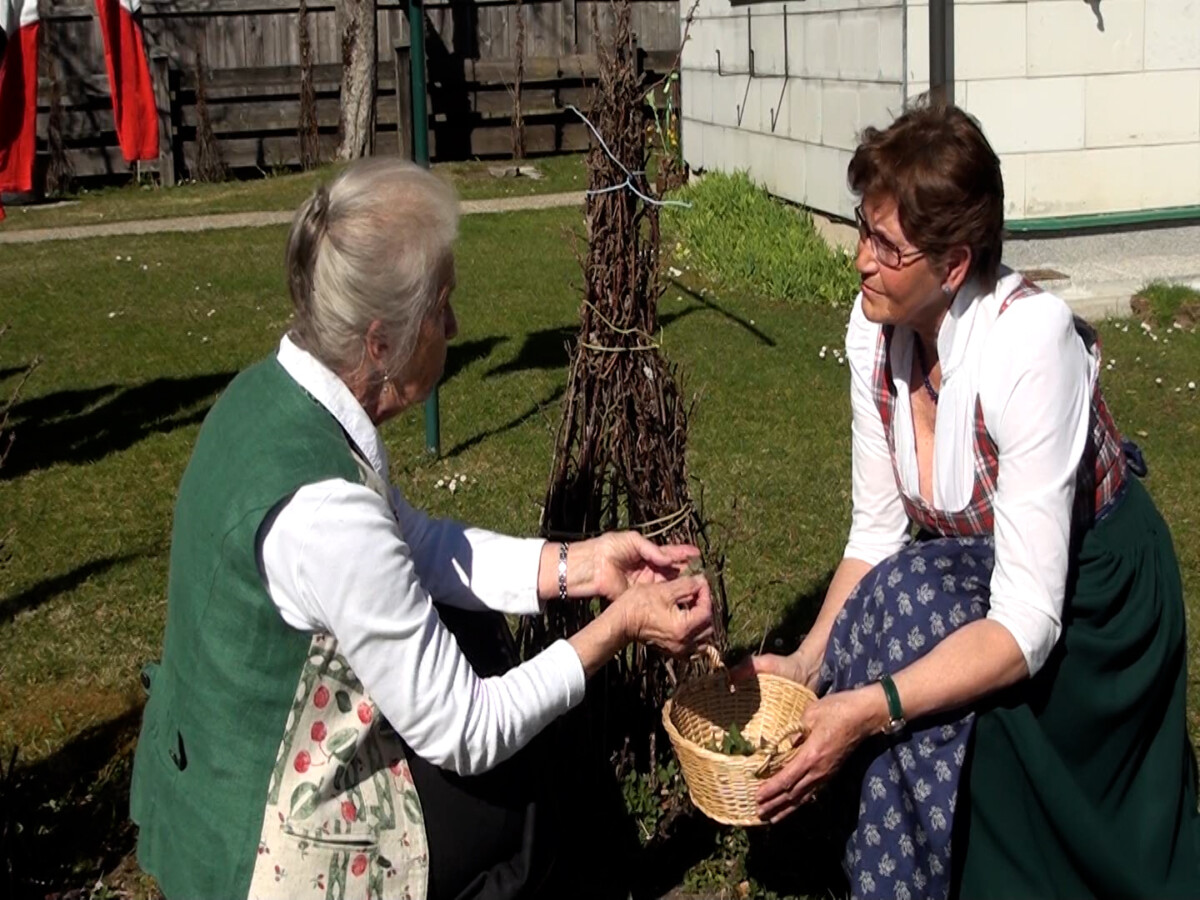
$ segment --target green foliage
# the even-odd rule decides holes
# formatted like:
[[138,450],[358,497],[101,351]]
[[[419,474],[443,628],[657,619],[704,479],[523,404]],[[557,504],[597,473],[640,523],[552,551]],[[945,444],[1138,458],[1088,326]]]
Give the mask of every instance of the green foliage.
[[667,812],[673,802],[684,798],[687,789],[676,760],[671,759],[665,764],[659,764],[653,773],[642,773],[631,767],[621,778],[621,790],[626,809],[637,824],[638,836],[643,845],[651,841],[657,834]]
[[707,749],[727,755],[751,756],[755,753],[757,748],[741,734],[739,727],[736,722],[730,725],[719,744],[714,740],[705,745]]
[[850,255],[830,247],[818,233],[809,214],[775,200],[745,174],[710,173],[679,191],[673,198],[691,203],[691,208],[667,207],[665,213],[666,231],[677,239],[676,259],[681,265],[694,268],[700,275],[718,282],[726,291],[747,292],[772,299],[846,307],[855,297],[859,281]]
[[[0,269],[8,275],[0,302],[0,320],[13,326],[0,343],[0,397],[8,397],[30,358],[46,359],[13,411],[14,449],[0,476],[0,530],[13,529],[12,558],[0,573],[0,758],[20,744],[19,770],[31,778],[26,795],[34,800],[11,808],[27,839],[19,860],[47,882],[40,894],[92,883],[128,850],[128,764],[140,717],[139,668],[161,650],[173,499],[205,411],[234,372],[272,351],[290,316],[281,262],[285,227],[163,235],[0,247]],[[668,352],[685,370],[687,390],[700,396],[690,434],[689,471],[702,490],[715,537],[726,545],[732,644],[745,648],[786,652],[811,621],[845,541],[850,509],[849,372],[818,351],[844,339],[846,310],[784,303],[686,274],[686,290],[668,289],[659,307]],[[567,234],[580,226],[578,209],[463,218],[455,302],[462,332],[449,349],[448,377],[441,390],[443,460],[426,457],[420,407],[383,427],[394,482],[420,510],[515,534],[536,532],[565,378],[565,344],[578,323],[578,269]],[[1142,445],[1152,468],[1146,483],[1172,529],[1189,609],[1189,659],[1200,659],[1200,473],[1193,450],[1200,440],[1200,391],[1186,388],[1200,377],[1200,333],[1175,331],[1154,341],[1132,322],[1099,323],[1108,362],[1101,379],[1118,426]],[[744,831],[720,829],[710,857],[688,876],[688,886],[729,897],[762,896],[740,858],[748,844]],[[664,829],[662,789],[684,791],[671,766],[626,787],[626,799],[643,835]],[[1189,699],[1190,734],[1200,740],[1200,698],[1193,683]],[[443,482],[462,472],[469,480],[452,494]]]
[[[1194,327],[1200,319],[1200,291],[1187,285],[1160,281],[1155,281],[1142,288],[1134,299],[1135,312],[1141,315],[1143,319],[1158,327],[1169,328],[1178,321],[1187,328]],[[1145,302],[1145,309],[1139,309],[1139,299]]]

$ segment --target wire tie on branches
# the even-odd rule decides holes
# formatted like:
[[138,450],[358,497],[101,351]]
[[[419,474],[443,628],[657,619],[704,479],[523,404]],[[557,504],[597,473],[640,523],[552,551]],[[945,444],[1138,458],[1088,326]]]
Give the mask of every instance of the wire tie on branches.
[[[693,506],[690,502],[685,504],[679,509],[662,517],[640,523],[631,523],[624,527],[642,532],[643,536],[649,538],[659,536],[666,533],[688,518],[693,510]],[[599,536],[611,530],[603,528],[597,530],[584,532],[548,531],[546,537],[553,540],[582,540]],[[652,531],[642,531],[653,526],[662,526]]]
[[661,523],[661,527],[652,531],[643,531],[643,536],[649,538],[659,536],[668,532],[679,524],[685,521],[692,511],[692,504],[687,503],[677,511],[662,518],[641,524],[633,527],[639,530]]
[[638,189],[634,183],[634,177],[644,175],[643,171],[632,172],[613,154],[595,126],[578,108],[569,104],[566,108],[578,116],[590,130],[609,159],[625,173],[626,177],[622,183],[604,188],[598,189],[590,189],[584,193],[588,196],[592,196],[627,189],[645,203],[658,207],[673,206],[689,209],[693,207],[690,202],[674,200],[663,200],[649,196]]
[[593,344],[581,341],[578,345],[592,351],[613,353],[654,350],[661,349],[661,343],[642,344],[631,346],[612,346]]
[[643,330],[638,328],[623,328],[619,327],[604,315],[598,307],[590,301],[584,298],[583,302],[587,306],[615,333],[628,335],[631,334],[637,334],[644,337],[648,340],[653,341],[654,337]]

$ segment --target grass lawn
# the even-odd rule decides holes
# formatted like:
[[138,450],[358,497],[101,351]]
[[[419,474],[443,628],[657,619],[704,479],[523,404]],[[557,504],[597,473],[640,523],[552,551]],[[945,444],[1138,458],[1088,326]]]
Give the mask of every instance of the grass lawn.
[[[40,876],[39,893],[92,883],[119,863],[132,838],[124,822],[129,758],[140,712],[139,666],[160,651],[169,535],[175,490],[204,413],[234,372],[272,351],[289,317],[280,265],[285,229],[270,228],[0,247],[5,286],[0,315],[12,328],[0,341],[0,396],[6,396],[31,357],[44,357],[14,411],[15,446],[0,476],[0,535],[12,529],[0,583],[0,752],[19,746],[18,800],[7,811],[21,827],[13,857],[22,874]],[[843,344],[846,313],[826,306],[781,303],[704,287],[687,272],[661,303],[666,353],[684,366],[686,390],[700,395],[691,435],[690,468],[703,493],[714,536],[726,545],[733,642],[746,648],[803,630],[845,540],[849,509],[848,371],[819,349]],[[565,377],[565,345],[577,317],[579,273],[565,232],[582,228],[578,210],[554,210],[464,219],[455,300],[461,326],[441,393],[443,460],[425,458],[419,409],[384,427],[396,482],[418,507],[496,529],[527,534],[537,525]],[[1200,473],[1194,452],[1200,433],[1200,361],[1200,334],[1155,328],[1154,339],[1134,323],[1107,323],[1101,328],[1112,369],[1104,372],[1110,403],[1122,429],[1142,443],[1152,470],[1147,483],[1175,534],[1190,608],[1193,661],[1200,636]],[[1200,739],[1200,667],[1193,664],[1190,713],[1192,739]],[[435,484],[461,472],[469,483],[453,495]],[[717,887],[728,870],[709,865],[700,880]]]
[[[310,172],[272,176],[248,181],[232,181],[214,184],[183,184],[169,188],[131,184],[77,194],[70,205],[7,206],[7,217],[0,225],[0,230],[20,230],[144,219],[254,211],[294,210],[319,182],[331,178],[339,166],[331,164]],[[586,189],[586,173],[582,153],[530,160],[527,164],[536,167],[544,176],[537,180],[527,177],[494,177],[489,169],[511,165],[508,161],[438,163],[433,169],[451,180],[463,199],[501,198],[572,191]]]

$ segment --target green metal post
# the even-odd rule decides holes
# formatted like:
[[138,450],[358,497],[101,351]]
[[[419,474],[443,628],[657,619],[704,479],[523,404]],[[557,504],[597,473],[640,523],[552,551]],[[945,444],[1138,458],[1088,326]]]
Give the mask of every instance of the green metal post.
[[[420,165],[429,167],[426,61],[424,45],[424,23],[423,0],[409,0],[408,15],[410,30],[410,45],[414,159]],[[426,450],[433,456],[440,456],[440,418],[438,388],[436,384],[424,405]]]

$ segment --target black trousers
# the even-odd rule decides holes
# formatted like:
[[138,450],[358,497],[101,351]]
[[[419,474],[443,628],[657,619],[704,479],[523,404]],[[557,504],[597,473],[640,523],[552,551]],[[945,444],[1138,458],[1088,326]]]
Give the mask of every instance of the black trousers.
[[[437,767],[410,752],[409,763],[424,813],[430,865],[428,900],[514,900],[518,898],[585,898],[589,900],[625,900],[629,891],[627,868],[615,863],[629,852],[620,796],[608,766],[587,738],[586,715],[579,709],[552,724],[513,757],[483,775],[464,777]],[[470,612],[438,605],[438,613],[479,675],[486,677],[502,673],[518,663],[515,643],[502,615]]]

